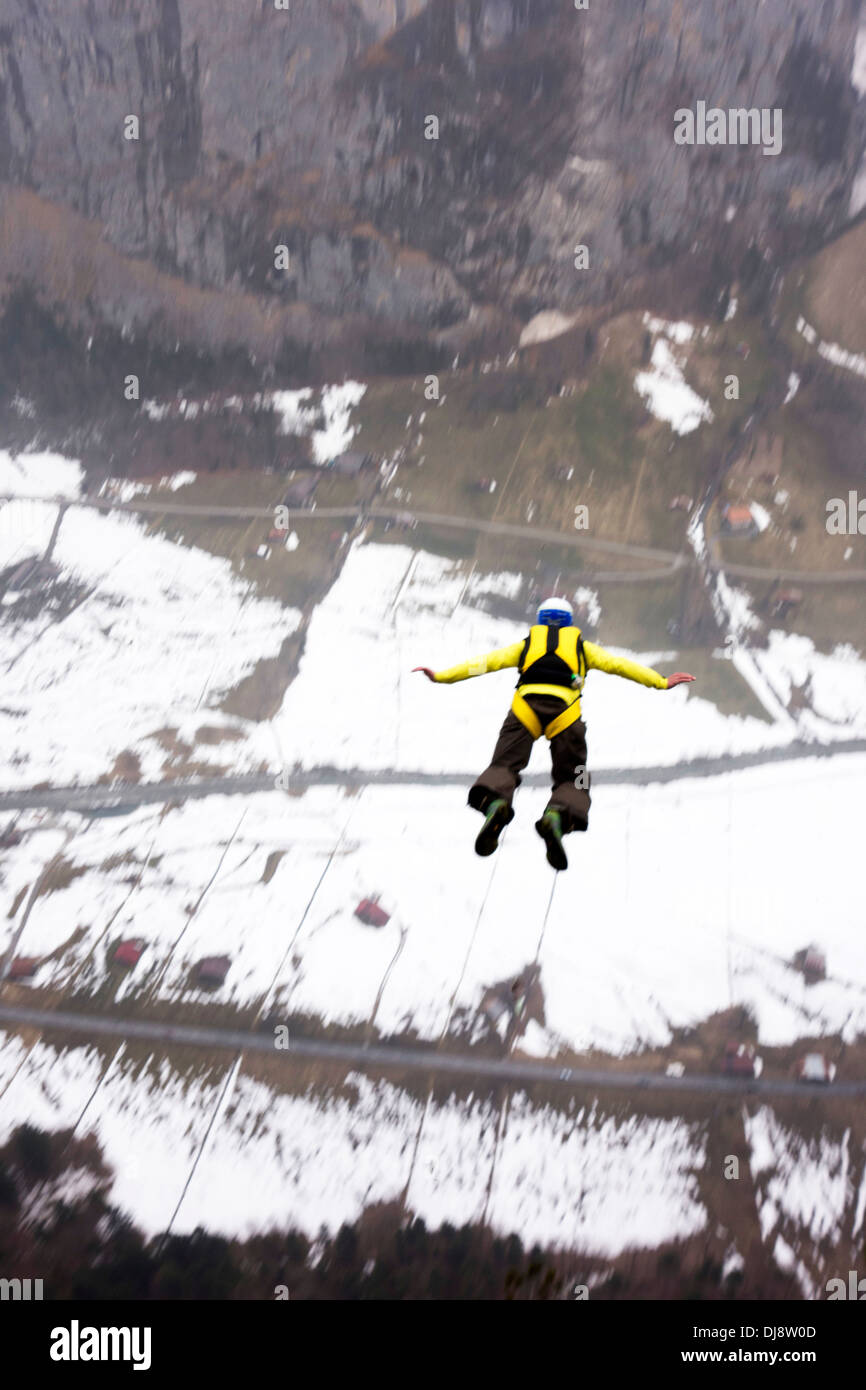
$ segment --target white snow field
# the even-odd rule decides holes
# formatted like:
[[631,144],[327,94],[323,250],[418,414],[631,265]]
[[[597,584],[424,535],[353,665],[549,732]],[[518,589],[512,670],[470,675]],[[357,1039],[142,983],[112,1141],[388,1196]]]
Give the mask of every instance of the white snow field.
[[121,1043],[108,1058],[89,1047],[56,1050],[40,1042],[28,1049],[11,1035],[0,1050],[1,1144],[23,1120],[50,1130],[79,1125],[78,1133],[95,1132],[116,1175],[111,1198],[151,1235],[167,1228],[186,1232],[201,1224],[211,1231],[242,1235],[276,1226],[300,1228],[312,1236],[356,1218],[367,1204],[397,1199],[408,1184],[407,1206],[431,1225],[486,1219],[501,1233],[519,1232],[523,1239],[613,1256],[624,1248],[688,1236],[707,1225],[693,1172],[705,1161],[701,1127],[676,1120],[620,1118],[572,1103],[566,1111],[533,1105],[524,1093],[515,1094],[503,1129],[498,1105],[479,1098],[428,1105],[390,1084],[350,1073],[340,1094],[326,1088],[302,1095],[278,1094],[231,1063],[179,1073],[167,1062],[132,1060]]
[[[227,560],[149,533],[139,518],[70,507],[63,518],[52,557],[65,578],[81,585],[81,600],[60,620],[46,614],[15,623],[7,616],[0,631],[0,665],[4,696],[0,713],[0,782],[5,789],[50,783],[92,782],[110,770],[118,754],[131,749],[140,759],[143,780],[159,779],[167,753],[152,736],[168,726],[195,748],[197,730],[203,725],[235,731],[230,757],[236,772],[275,759],[275,746],[269,727],[226,716],[213,706],[263,658],[276,656],[285,637],[297,629],[299,611],[261,598],[233,574]],[[45,548],[57,514],[56,504],[21,501],[0,507],[0,568]],[[220,764],[229,756],[224,745],[202,747],[201,760]]]
[[83,471],[80,462],[51,452],[21,454],[14,457],[6,450],[0,449],[0,496],[36,496],[52,499],[57,497],[74,498],[79,496]]
[[[490,861],[474,856],[475,813],[466,808],[463,787],[368,787],[354,797],[327,786],[296,796],[271,793],[190,801],[178,808],[144,807],[132,815],[85,824],[70,814],[63,824],[76,828],[63,853],[78,875],[35,901],[16,950],[43,958],[38,984],[92,990],[105,978],[107,946],[123,934],[144,937],[149,947],[125,986],[170,999],[204,998],[189,986],[189,968],[203,955],[228,954],[233,966],[215,998],[348,1024],[374,1022],[383,1035],[410,1029],[434,1041],[462,1014],[474,1020],[485,988],[523,969],[535,959],[552,877],[532,825],[546,801],[544,788],[522,788],[500,852]],[[744,1003],[757,1015],[760,1042],[777,1045],[809,1033],[866,1032],[866,989],[859,901],[851,882],[862,840],[859,807],[866,756],[849,754],[649,787],[599,786],[588,833],[570,838],[571,872],[558,879],[539,957],[546,1026],[534,1034],[528,1049],[540,1055],[595,1048],[618,1054],[671,1041],[671,1028],[695,1023],[717,1010]],[[56,830],[7,851],[0,895],[0,952],[6,948],[21,918],[8,916],[20,884],[34,881],[36,846],[46,862],[58,851]],[[795,950],[815,940],[827,952],[829,979],[809,988],[789,964]],[[381,930],[366,927],[352,915],[361,898],[377,891],[392,920]],[[797,869],[797,848],[809,823],[809,871]],[[283,852],[267,884],[262,879],[270,855]]]
[[[451,686],[432,685],[411,669],[419,664],[442,670],[523,637],[529,624],[492,617],[470,602],[491,587],[489,581],[467,581],[462,565],[401,546],[366,544],[353,547],[340,576],[311,617],[299,672],[273,722],[289,765],[432,771],[480,770],[487,762],[511,698],[516,672],[496,672]],[[808,639],[773,631],[768,652],[739,645],[732,657],[767,710],[768,720],[724,714],[699,694],[699,685],[662,692],[598,672],[589,672],[583,700],[591,768],[671,765],[702,756],[720,756],[778,746],[804,735],[829,740],[866,734],[866,665],[849,647],[821,656]],[[818,715],[807,709],[796,719],[782,707],[794,684],[812,681]],[[625,652],[604,632],[603,621],[598,640],[610,650],[669,672],[671,659],[658,652]],[[502,592],[519,587],[518,577],[502,575]],[[334,679],[334,650],[347,679]],[[328,691],[327,717],[321,718],[323,689]]]

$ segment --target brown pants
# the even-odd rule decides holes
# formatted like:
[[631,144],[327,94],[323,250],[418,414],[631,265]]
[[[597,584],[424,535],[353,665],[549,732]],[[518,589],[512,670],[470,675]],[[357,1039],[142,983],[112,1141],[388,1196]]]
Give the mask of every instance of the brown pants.
[[[586,769],[586,727],[582,719],[578,719],[550,741],[553,791],[547,806],[561,811],[563,831],[586,831],[591,801],[589,790],[590,779]],[[511,805],[514,792],[521,782],[520,773],[528,763],[535,739],[510,710],[501,729],[490,765],[478,778],[469,791],[468,801],[470,806],[484,813],[493,797],[502,797]],[[563,708],[565,703],[554,696],[527,696],[527,702],[545,727]],[[579,772],[581,786],[574,786]]]

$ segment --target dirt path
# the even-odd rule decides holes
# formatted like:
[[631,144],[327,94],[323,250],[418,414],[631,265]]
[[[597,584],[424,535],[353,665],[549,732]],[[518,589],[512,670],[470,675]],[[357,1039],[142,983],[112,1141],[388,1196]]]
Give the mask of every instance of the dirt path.
[[[676,570],[686,563],[685,555],[667,550],[587,537],[582,531],[578,536],[569,532],[490,520],[467,518],[444,513],[412,511],[411,515],[419,523],[556,544],[603,553],[622,555],[652,561]],[[79,506],[107,512],[115,511],[135,514],[195,516],[209,518],[216,517],[244,520],[255,518],[273,520],[274,508],[175,503],[166,501],[135,500],[128,502],[97,498],[58,499],[4,495],[0,495],[0,501],[13,500],[37,502],[55,501],[64,507]],[[407,515],[406,508],[392,508],[374,505],[355,504],[347,507],[318,507],[294,510],[289,513],[290,527],[309,520],[353,519],[357,524],[370,519],[399,520]]]

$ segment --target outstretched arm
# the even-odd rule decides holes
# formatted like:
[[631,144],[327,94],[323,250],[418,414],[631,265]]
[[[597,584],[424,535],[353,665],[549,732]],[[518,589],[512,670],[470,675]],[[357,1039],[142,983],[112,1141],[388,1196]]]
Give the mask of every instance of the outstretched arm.
[[643,666],[624,657],[616,656],[597,644],[587,641],[584,646],[588,669],[597,669],[633,680],[648,687],[660,689],[669,689],[681,683],[694,681],[694,677],[686,673],[676,673],[667,678],[653,669]]
[[430,680],[437,683],[453,683],[490,672],[517,666],[524,646],[524,641],[519,641],[509,646],[496,650],[440,672],[436,672],[427,667],[417,667],[412,670],[422,672]]

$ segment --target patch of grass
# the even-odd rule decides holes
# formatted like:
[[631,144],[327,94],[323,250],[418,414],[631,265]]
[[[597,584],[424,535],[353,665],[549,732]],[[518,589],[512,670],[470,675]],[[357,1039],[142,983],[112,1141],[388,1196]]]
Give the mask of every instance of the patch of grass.
[[809,264],[804,287],[805,316],[825,340],[836,342],[850,351],[866,353],[866,284],[863,273],[863,265],[866,258],[866,223],[860,223],[819,252]]
[[155,503],[164,501],[168,504],[256,507],[276,507],[286,490],[286,478],[280,474],[268,471],[232,470],[219,470],[212,472],[199,472],[193,480],[179,488],[154,488],[141,500]]
[[[696,496],[706,471],[707,457],[723,450],[731,424],[748,409],[748,399],[732,404],[713,422],[686,436],[677,436],[666,423],[653,420],[634,388],[634,375],[640,367],[639,335],[633,323],[626,340],[621,333],[571,395],[548,395],[541,381],[528,390],[526,376],[511,370],[443,378],[440,402],[424,402],[422,380],[371,387],[358,410],[363,447],[392,453],[404,447],[407,454],[383,499],[417,512],[432,511],[573,531],[576,505],[588,507],[588,537],[680,550],[683,543],[683,517],[668,511],[669,498],[677,492]],[[724,362],[716,355],[713,371],[721,395]],[[481,478],[495,479],[495,492],[477,491]],[[711,349],[702,344],[692,352],[708,357]],[[556,477],[558,470],[573,469],[571,479]],[[753,371],[755,390],[763,377]]]
[[[109,873],[115,869],[127,866],[139,868],[142,866],[144,861],[139,860],[130,850],[124,853],[112,855],[107,858],[101,863],[100,867],[102,871]],[[155,861],[151,860],[151,864]]]
[[19,890],[13,899],[7,914],[7,918],[14,919],[28,892],[28,885],[24,884]]
[[736,669],[732,662],[722,657],[717,657],[703,648],[692,647],[677,650],[675,656],[664,663],[665,670],[684,670],[694,674],[696,681],[689,691],[697,697],[711,701],[722,714],[758,718],[768,723],[772,721],[752,690]]
[[204,725],[197,729],[194,736],[197,743],[214,745],[226,741],[237,741],[243,738],[242,732],[236,729]]
[[476,533],[462,530],[453,530],[420,524],[409,530],[403,531],[396,527],[386,530],[384,522],[377,520],[371,526],[367,534],[368,540],[376,543],[409,546],[416,550],[423,551],[449,559],[459,560],[472,558],[476,551]]
[[[283,541],[268,543],[267,538],[271,527],[267,518],[248,522],[190,517],[165,516],[158,523],[159,532],[172,541],[193,546],[228,559],[239,578],[254,586],[260,596],[277,600],[285,605],[302,608],[319,593],[333,567],[343,534],[340,522],[324,518],[317,520],[314,515],[299,518],[295,527],[300,542],[296,550],[288,550]],[[263,544],[269,544],[269,554],[260,558],[255,551]]]
[[[390,456],[407,443],[406,424],[408,416],[426,410],[429,414],[437,409],[437,402],[424,400],[424,385],[421,379],[401,378],[393,381],[385,379],[371,382],[353,415],[353,421],[361,426],[357,441],[358,446],[379,456]],[[448,378],[440,375],[442,390],[446,390]]]
[[[357,505],[361,493],[369,493],[375,477],[369,472],[362,472],[357,479],[341,475],[334,470],[328,469],[322,471],[316,493],[316,505],[322,507],[351,507]],[[351,524],[348,519],[344,522],[334,521],[334,525],[343,525],[347,527]]]
[[641,584],[600,584],[596,586],[602,611],[596,639],[604,646],[626,647],[636,651],[672,650],[675,644],[667,626],[672,614],[679,612],[680,590],[680,579]]
[[270,853],[267,858],[261,881],[266,884],[270,882],[285,852],[284,850],[275,850]]
[[261,720],[273,717],[280,708],[287,688],[296,673],[303,640],[302,631],[285,638],[278,657],[260,659],[252,671],[237,684],[223,699],[220,705],[221,710],[231,715],[246,719]]
[[76,865],[64,858],[60,858],[57,862],[51,865],[42,875],[37,896],[46,896],[51,893],[61,891],[77,878],[84,875],[88,870],[87,865]]
[[[849,645],[862,657],[866,656],[866,603],[864,599],[864,586],[860,584],[804,584],[801,590],[803,596],[801,604],[783,621],[769,619],[769,627],[809,637],[820,652],[829,653],[838,645]],[[766,594],[767,586],[750,581],[737,580],[737,584],[749,594],[754,609]]]

